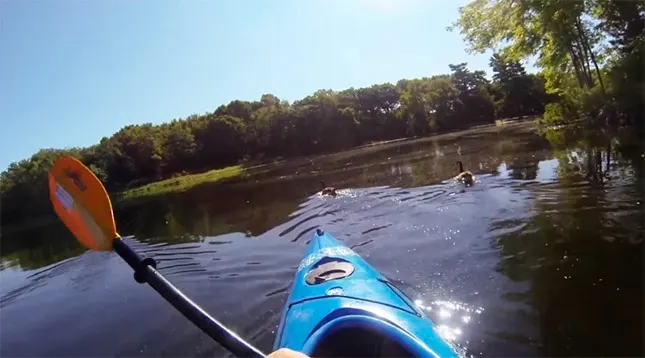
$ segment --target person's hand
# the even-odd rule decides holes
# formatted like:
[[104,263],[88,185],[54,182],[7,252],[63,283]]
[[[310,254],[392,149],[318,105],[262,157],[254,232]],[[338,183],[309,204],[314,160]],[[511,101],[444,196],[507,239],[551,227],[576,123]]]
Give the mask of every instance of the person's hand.
[[302,353],[286,348],[282,348],[270,354],[265,358],[311,358],[306,355]]

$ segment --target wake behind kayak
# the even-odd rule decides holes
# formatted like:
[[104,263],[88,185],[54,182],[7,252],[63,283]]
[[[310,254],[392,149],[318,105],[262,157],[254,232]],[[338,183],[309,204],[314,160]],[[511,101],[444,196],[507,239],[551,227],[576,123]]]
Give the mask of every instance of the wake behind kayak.
[[339,242],[329,234],[317,230],[297,270],[290,294],[284,309],[273,349],[288,348],[316,357],[411,357],[458,357],[456,349],[439,335],[430,319],[412,303],[408,297],[352,250]]

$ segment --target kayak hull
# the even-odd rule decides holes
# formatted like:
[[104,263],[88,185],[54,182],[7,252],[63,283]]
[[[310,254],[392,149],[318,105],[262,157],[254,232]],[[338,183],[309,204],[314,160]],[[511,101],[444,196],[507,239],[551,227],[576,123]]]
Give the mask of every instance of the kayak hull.
[[394,356],[457,357],[456,348],[440,336],[427,316],[401,291],[372,267],[355,252],[339,242],[329,234],[317,230],[297,270],[290,294],[284,309],[273,349],[288,348],[313,356]]

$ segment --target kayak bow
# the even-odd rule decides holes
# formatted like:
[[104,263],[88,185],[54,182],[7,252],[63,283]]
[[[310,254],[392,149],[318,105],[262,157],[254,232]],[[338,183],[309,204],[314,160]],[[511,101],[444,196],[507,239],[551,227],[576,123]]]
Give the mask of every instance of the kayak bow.
[[352,250],[321,230],[317,230],[302,261],[297,270],[290,294],[284,309],[273,349],[289,348],[311,356],[330,357],[370,356],[423,357],[458,357],[455,347],[441,337],[430,320],[408,297]]

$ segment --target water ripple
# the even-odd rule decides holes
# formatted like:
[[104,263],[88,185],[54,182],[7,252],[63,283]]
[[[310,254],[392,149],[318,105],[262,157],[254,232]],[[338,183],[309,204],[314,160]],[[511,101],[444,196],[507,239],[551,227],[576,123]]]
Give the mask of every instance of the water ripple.
[[390,227],[393,224],[389,224],[381,226],[380,226],[369,229],[362,232],[361,231],[361,235],[363,235],[376,231]]

